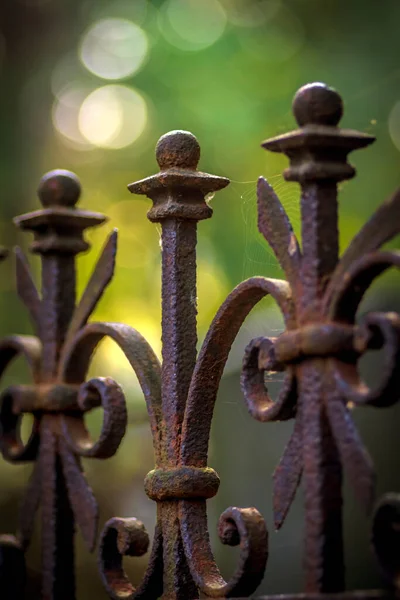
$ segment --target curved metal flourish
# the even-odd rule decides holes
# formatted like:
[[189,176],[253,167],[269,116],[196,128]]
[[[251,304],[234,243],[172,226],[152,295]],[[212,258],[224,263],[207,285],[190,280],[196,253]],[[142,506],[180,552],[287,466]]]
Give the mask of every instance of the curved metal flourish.
[[[326,356],[331,374],[339,395],[333,394],[326,406],[326,413],[344,465],[349,472],[358,499],[369,509],[373,498],[374,475],[371,461],[359,438],[344,400],[356,404],[369,404],[377,406],[389,406],[398,400],[400,378],[396,366],[400,358],[400,317],[396,314],[369,314],[355,327],[355,317],[359,303],[374,279],[391,266],[400,267],[400,253],[375,250],[400,230],[397,219],[400,205],[399,193],[380,208],[355,239],[338,264],[321,300],[321,325],[314,330],[303,328],[289,337],[287,333],[276,339],[257,338],[250,343],[245,352],[241,382],[249,412],[259,420],[270,420],[280,413],[282,398],[292,397],[287,407],[296,406],[298,392],[296,363],[312,356]],[[295,429],[274,476],[274,503],[275,525],[281,527],[300,480],[303,468],[302,454],[304,445],[300,410],[297,415]],[[385,369],[379,384],[371,391],[359,378],[356,359],[370,348],[382,348],[386,351]],[[265,225],[268,205],[272,204],[276,214],[280,215],[278,200],[270,185],[261,178],[258,185],[259,221],[263,228],[262,232],[273,248],[277,247],[277,235],[272,228]],[[285,370],[284,383],[278,400],[273,404],[267,394],[264,382],[264,371]],[[290,241],[290,224],[286,224],[280,239],[285,240],[276,253],[286,272],[290,271],[291,260]],[[303,258],[296,244],[294,254],[300,275]],[[334,322],[352,325],[354,330],[336,330],[331,326]],[[297,311],[300,311],[301,294],[293,298]],[[301,281],[297,285],[297,291],[301,292]],[[288,330],[296,328],[296,320]],[[286,214],[281,218],[287,223]],[[295,414],[288,412],[289,418]],[[348,360],[342,360],[347,354]]]
[[[212,416],[221,377],[233,342],[247,315],[262,298],[269,294],[275,299],[283,313],[286,324],[290,327],[294,321],[294,314],[289,283],[257,277],[243,282],[233,290],[218,311],[208,331],[197,360],[190,385],[182,430],[181,458],[182,464],[205,468],[207,461],[208,445]],[[235,545],[240,543],[241,551],[238,568],[232,578],[227,582],[221,577],[210,547],[205,499],[198,499],[194,501],[181,500],[179,510],[183,544],[192,576],[198,588],[205,594],[212,597],[224,597],[249,594],[255,591],[262,579],[267,561],[267,531],[261,515],[254,509],[243,509],[231,508],[222,515],[220,523],[220,537],[226,544],[228,539],[236,540]],[[264,389],[260,397],[254,398],[254,386],[251,386],[247,403],[262,415],[263,420],[283,418],[293,411],[293,394],[290,382],[275,407]],[[224,533],[228,524],[235,525],[236,536],[227,537]],[[198,420],[199,410],[203,419]]]
[[[4,458],[11,462],[22,462],[35,460],[39,445],[39,423],[37,417],[34,418],[33,428],[27,443],[23,443],[20,434],[20,427],[22,414],[15,411],[14,395],[15,389],[9,388],[2,393],[0,401],[0,447]],[[11,336],[0,341],[0,376],[14,359],[19,356],[24,356],[30,368],[32,376],[34,382],[38,382],[39,378],[41,353],[41,344],[37,338],[29,336]]]
[[[400,356],[400,317],[394,313],[373,313],[365,316],[360,323],[355,334],[354,346],[360,355],[368,349],[383,349],[385,353],[384,369],[379,381],[374,389],[369,389],[359,377],[357,366],[354,362],[341,362],[337,360],[332,361],[336,381],[346,399],[356,404],[368,404],[376,406],[390,406],[399,399],[398,385],[400,381],[399,375],[396,367]],[[400,268],[400,252],[379,251],[371,253],[361,257],[350,266],[347,274],[338,279],[335,291],[329,288],[325,300],[325,305],[328,312],[329,318],[343,322],[354,324],[357,309],[364,295],[374,280],[389,268],[393,267]],[[386,213],[389,205],[397,209],[400,194],[394,197],[395,202],[385,205]],[[380,236],[384,235],[382,228],[378,231]]]
[[140,557],[147,552],[149,544],[149,537],[142,522],[134,518],[123,519],[119,518],[112,518],[105,525],[100,539],[99,560],[99,569],[103,583],[110,597],[114,600],[131,600],[139,598],[150,600],[160,597],[162,593],[162,536],[158,526],[155,532],[152,550],[147,571],[140,586],[136,589],[130,582],[123,568],[122,561],[123,556]]
[[[214,405],[223,371],[232,345],[245,319],[252,309],[261,299],[269,294],[274,298],[283,313],[288,329],[294,325],[294,311],[290,285],[284,281],[254,277],[243,282],[234,289],[219,309],[209,329],[199,354],[193,374],[189,390],[184,422],[182,429],[182,442],[181,455],[183,463],[198,466],[205,466],[207,460],[208,442]],[[199,423],[198,416],[201,411],[202,419]],[[282,405],[286,405],[286,401],[282,399]]]
[[[60,365],[60,377],[69,384],[84,381],[93,353],[100,342],[106,337],[112,338],[122,350],[137,376],[145,398],[153,435],[156,440],[161,433],[160,423],[161,419],[161,368],[157,358],[147,342],[134,328],[118,323],[90,323],[84,327],[65,349],[63,361]],[[76,452],[86,457],[98,454],[111,456],[115,452],[124,434],[126,426],[126,411],[121,388],[111,380],[92,380],[81,388],[79,401],[84,408],[86,400],[90,404],[94,400],[87,396],[89,391],[95,391],[94,396],[99,395],[105,412],[105,420],[99,441],[93,446],[81,416],[75,417],[63,415],[63,427],[68,440]],[[158,460],[157,451],[160,445],[155,442],[156,460]]]
[[397,190],[395,194],[381,205],[353,239],[342,256],[333,273],[326,291],[326,302],[329,302],[329,298],[334,294],[338,286],[342,287],[347,279],[348,273],[352,271],[359,260],[368,262],[369,253],[373,253],[399,233],[400,209],[400,190]]
[[[156,464],[160,463],[162,450],[160,439],[162,435],[161,408],[161,370],[159,362],[146,340],[133,328],[119,323],[90,323],[81,329],[65,348],[60,366],[60,378],[68,383],[74,383],[84,380],[94,353],[100,342],[106,338],[112,339],[122,350],[137,376],[145,398],[153,437]],[[69,450],[77,455],[89,457],[104,458],[111,456],[115,453],[125,433],[127,418],[125,400],[120,386],[109,378],[97,378],[82,384],[79,391],[78,403],[84,411],[101,403],[104,413],[103,427],[98,440],[94,444],[85,426],[82,414],[62,414],[62,428]],[[152,594],[160,585],[160,550],[161,539],[155,538],[147,571],[140,588],[140,593],[131,586],[122,571],[120,554],[126,554],[130,556],[142,556],[135,553],[136,544],[137,522],[135,518],[131,520],[110,520],[103,530],[100,553],[99,565],[103,581],[109,594],[114,598],[138,597],[155,598]],[[117,527],[119,539],[126,526],[125,543],[129,536],[133,536],[129,546],[119,543],[117,548],[114,543]]]
[[293,370],[288,368],[278,397],[275,401],[270,398],[265,382],[265,374],[283,370],[281,365],[277,362],[274,353],[274,338],[256,338],[249,343],[245,350],[241,380],[241,386],[249,413],[257,420],[263,422],[292,419],[295,415],[297,396],[295,375]]
[[196,501],[180,501],[179,513],[185,552],[188,559],[192,576],[199,590],[207,596],[216,598],[248,596],[258,587],[263,578],[268,556],[268,535],[264,520],[259,512],[254,508],[243,509],[234,507],[229,508],[220,516],[218,530],[219,537],[222,543],[232,546],[240,545],[240,552],[239,563],[232,578],[227,582],[223,579],[215,562],[210,546],[207,523],[206,504],[203,500]]
[[399,386],[400,382],[400,375],[397,368],[400,358],[400,316],[396,313],[369,313],[363,319],[357,332],[364,347],[376,349],[382,348],[385,354],[385,359],[382,372],[376,385],[371,390],[361,379],[358,372],[357,365],[346,363],[333,359],[331,365],[337,385],[346,400],[357,405],[370,405],[380,407],[388,407],[397,402],[400,396]]
[[99,439],[94,443],[89,442],[90,437],[82,419],[68,414],[63,416],[63,433],[69,447],[74,453],[83,457],[98,458],[109,458],[115,454],[125,433],[127,422],[127,413],[124,395],[120,386],[110,378],[96,378],[82,384],[78,393],[78,404],[83,411],[95,406],[95,400],[99,395],[104,414],[103,424]]
[[329,285],[323,300],[323,309],[329,319],[335,320],[341,322],[354,323],[355,318],[358,307],[363,297],[375,279],[392,267],[400,268],[400,252],[382,251],[369,253],[355,260],[343,275],[338,267],[337,271],[338,275],[334,274],[335,282],[335,286]]

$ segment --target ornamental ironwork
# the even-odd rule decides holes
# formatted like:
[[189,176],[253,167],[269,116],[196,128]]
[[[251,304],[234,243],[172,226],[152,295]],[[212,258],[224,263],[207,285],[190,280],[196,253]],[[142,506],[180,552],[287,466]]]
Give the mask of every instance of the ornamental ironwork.
[[[74,565],[74,533],[77,525],[90,552],[96,548],[98,521],[98,505],[81,466],[81,457],[105,459],[115,454],[126,430],[127,412],[123,390],[110,376],[86,380],[90,362],[100,340],[109,336],[120,346],[136,374],[144,394],[153,438],[155,465],[143,483],[148,497],[157,503],[157,522],[147,570],[141,584],[135,589],[123,569],[123,556],[141,556],[149,550],[149,537],[141,520],[114,517],[105,524],[98,542],[99,572],[110,599],[179,599],[245,597],[253,596],[263,578],[268,556],[268,533],[263,517],[255,508],[229,508],[219,517],[218,534],[223,544],[240,546],[238,567],[229,581],[223,580],[210,547],[206,501],[218,492],[219,476],[207,463],[209,435],[218,388],[231,347],[248,313],[264,296],[272,295],[284,317],[285,331],[276,338],[257,337],[245,348],[241,384],[244,400],[251,415],[261,422],[294,419],[293,433],[273,476],[275,528],[281,528],[302,479],[305,499],[305,597],[313,598],[335,593],[341,598],[383,598],[397,593],[400,579],[400,505],[397,495],[387,494],[375,508],[371,534],[376,556],[389,585],[385,591],[345,592],[342,513],[342,473],[346,470],[359,503],[370,513],[374,502],[374,468],[355,426],[349,408],[354,405],[391,406],[399,398],[400,318],[397,313],[369,313],[356,323],[357,307],[374,279],[388,268],[400,266],[400,253],[380,248],[400,232],[400,192],[381,205],[339,258],[337,184],[356,174],[346,158],[351,151],[371,145],[373,136],[337,127],[344,108],[339,94],[319,82],[302,87],[294,97],[293,110],[299,129],[262,143],[267,150],[284,153],[290,161],[283,178],[301,184],[301,244],[279,199],[269,183],[261,176],[257,186],[259,230],[275,253],[287,280],[252,277],[237,286],[218,310],[197,356],[196,349],[196,260],[197,222],[213,215],[206,197],[227,186],[230,180],[198,171],[200,146],[190,132],[175,131],[162,136],[155,147],[160,173],[129,185],[131,193],[145,195],[153,201],[147,217],[162,226],[162,364],[137,330],[120,323],[89,322],[90,316],[114,274],[118,232],[110,234],[82,296],[76,300],[76,255],[88,249],[84,230],[103,224],[106,216],[76,208],[81,189],[77,176],[67,171],[53,171],[44,176],[37,191],[43,208],[15,219],[17,226],[34,234],[31,250],[42,258],[42,291],[36,289],[25,254],[16,249],[17,291],[31,317],[36,336],[10,336],[0,341],[0,374],[18,354],[26,358],[32,374],[32,385],[13,385],[2,391],[0,409],[0,446],[3,457],[10,462],[32,462],[33,468],[20,511],[17,535],[1,537],[1,564],[2,598],[23,598],[24,553],[29,545],[36,516],[41,514],[42,598],[46,600],[72,600],[75,596]],[[370,349],[383,349],[387,356],[380,383],[370,389],[359,376],[358,360]],[[86,412],[103,410],[103,425],[98,441],[92,441],[84,422]],[[275,402],[267,392],[266,373],[283,371],[284,383]],[[23,444],[19,430],[22,415],[32,413],[33,425],[29,440]]]

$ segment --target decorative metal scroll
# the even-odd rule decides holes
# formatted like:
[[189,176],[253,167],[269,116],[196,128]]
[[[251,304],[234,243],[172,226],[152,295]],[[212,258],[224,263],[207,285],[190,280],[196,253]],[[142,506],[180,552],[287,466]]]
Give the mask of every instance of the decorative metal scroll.
[[[80,457],[107,458],[115,453],[126,429],[126,407],[121,387],[108,377],[86,381],[86,373],[97,344],[108,335],[122,348],[136,373],[145,396],[154,444],[155,468],[145,478],[145,493],[157,503],[157,522],[147,572],[136,589],[123,570],[123,556],[141,556],[148,551],[149,538],[143,524],[135,518],[113,518],[104,525],[99,544],[99,570],[108,595],[115,600],[247,597],[255,592],[263,578],[268,555],[268,534],[263,518],[255,508],[228,508],[220,517],[218,532],[223,544],[240,546],[238,567],[229,581],[223,580],[211,550],[205,501],[217,493],[220,478],[207,464],[208,443],[215,399],[230,349],[246,316],[261,299],[270,293],[283,313],[286,330],[277,338],[255,338],[245,350],[241,384],[249,414],[261,422],[294,419],[294,431],[274,474],[274,516],[277,529],[282,526],[302,478],[305,496],[305,596],[319,599],[328,593],[339,593],[340,598],[383,598],[400,589],[400,500],[390,494],[377,505],[371,534],[376,556],[389,585],[386,591],[345,593],[342,527],[342,470],[347,470],[359,502],[370,512],[374,499],[374,469],[351,418],[350,405],[390,406],[399,398],[400,318],[397,313],[370,313],[356,324],[356,310],[371,282],[387,268],[400,266],[400,254],[380,248],[400,231],[400,191],[380,207],[339,259],[337,184],[356,173],[346,159],[350,151],[370,145],[372,136],[338,128],[343,106],[339,94],[322,84],[311,84],[298,90],[292,107],[300,129],[264,142],[265,149],[286,154],[291,162],[283,177],[301,185],[302,244],[297,240],[283,206],[267,181],[261,177],[258,184],[258,225],[286,274],[287,281],[253,277],[234,288],[219,310],[196,357],[196,222],[213,215],[205,197],[227,185],[229,180],[197,171],[200,149],[196,138],[188,132],[173,131],[159,139],[155,153],[161,172],[128,186],[131,192],[148,196],[153,202],[147,218],[162,225],[162,366],[145,340],[133,329],[121,324],[87,322],[114,272],[117,233],[110,235],[81,299],[75,303],[75,255],[89,247],[83,238],[84,229],[103,223],[104,216],[74,208],[81,190],[74,174],[62,170],[47,174],[40,183],[39,196],[44,208],[16,219],[17,226],[34,232],[32,251],[42,255],[42,292],[36,290],[24,255],[17,249],[17,289],[31,316],[37,337],[13,336],[0,342],[0,373],[18,353],[26,357],[32,372],[32,386],[11,386],[2,393],[0,415],[2,455],[11,462],[33,461],[33,473],[22,505],[17,536],[3,538],[3,556],[15,564],[29,544],[35,515],[41,505],[42,531],[43,599],[72,600],[75,596],[73,539],[76,522],[90,550],[96,545],[97,503],[81,469]],[[386,351],[385,369],[376,388],[369,388],[359,377],[357,363],[369,348]],[[102,406],[104,413],[103,430],[95,443],[85,429],[85,413]],[[284,371],[284,383],[277,401],[269,398],[265,375],[272,371]],[[19,418],[28,411],[34,415],[33,431],[27,445],[19,437]]]

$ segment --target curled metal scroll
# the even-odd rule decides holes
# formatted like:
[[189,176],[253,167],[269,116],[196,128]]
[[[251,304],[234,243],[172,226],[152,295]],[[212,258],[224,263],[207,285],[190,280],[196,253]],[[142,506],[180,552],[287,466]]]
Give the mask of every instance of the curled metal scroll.
[[99,439],[93,444],[81,416],[63,415],[63,430],[64,436],[71,450],[76,454],[83,457],[98,458],[104,459],[113,456],[117,450],[125,434],[127,423],[127,413],[125,399],[121,388],[111,377],[93,379],[81,385],[78,396],[78,403],[82,410],[87,409],[92,401],[93,393],[99,396],[104,415],[102,427]]
[[206,505],[204,501],[199,500],[195,502],[181,501],[179,512],[183,541],[192,576],[199,590],[207,596],[217,598],[246,596],[252,593],[262,581],[268,556],[268,535],[264,520],[259,512],[254,508],[248,508],[244,509],[233,507],[228,508],[220,517],[218,527],[219,538],[224,544],[232,546],[240,545],[240,553],[238,565],[232,577],[227,583],[223,578],[216,564],[210,545],[207,523]]
[[[221,377],[233,342],[247,315],[262,298],[269,294],[275,299],[282,311],[289,327],[292,323],[294,316],[289,283],[278,280],[272,280],[256,277],[241,283],[227,298],[215,316],[201,349],[191,381],[182,431],[181,459],[183,463],[204,468],[207,462],[208,442],[212,416]],[[256,509],[229,508],[221,517],[219,531],[221,541],[230,545],[241,545],[239,564],[232,578],[227,582],[222,578],[215,561],[210,545],[207,522],[206,503],[204,499],[192,500],[181,500],[179,510],[183,543],[193,579],[200,590],[209,597],[244,595],[252,593],[258,586],[263,576],[268,555],[268,536],[264,521]],[[292,398],[289,387],[277,409],[268,406],[267,410],[274,411],[276,419],[286,409]],[[270,402],[265,389],[264,403]],[[248,401],[256,405],[251,396]],[[198,420],[199,410],[203,419]]]
[[110,597],[114,600],[131,600],[141,598],[150,600],[161,596],[162,592],[162,540],[160,528],[156,528],[149,564],[145,575],[139,587],[135,588],[130,581],[123,568],[123,556],[140,557],[147,552],[149,544],[149,537],[142,522],[134,518],[112,518],[105,524],[100,541],[98,565],[103,583]]
[[[237,286],[228,297],[218,311],[210,327],[200,351],[190,386],[182,433],[182,447],[181,454],[183,462],[189,461],[193,466],[205,466],[207,458],[208,442],[212,416],[217,393],[225,365],[232,345],[246,317],[258,302],[267,295],[271,295],[277,303],[283,313],[286,324],[290,328],[294,321],[294,311],[290,285],[285,281],[255,277],[247,280]],[[198,421],[199,410],[202,415],[202,421]]]
[[[161,401],[160,366],[157,358],[146,341],[135,329],[119,323],[90,323],[81,329],[64,352],[64,359],[60,366],[60,377],[68,383],[84,381],[94,351],[102,339],[108,337],[115,341],[124,353],[136,374],[144,394],[153,435],[158,436],[161,411]],[[125,432],[127,416],[122,391],[115,381],[95,379],[82,386],[79,401],[84,404],[88,391],[93,390],[99,394],[105,415],[102,432],[97,443],[93,445],[89,434],[84,424],[82,416],[62,416],[64,433],[73,451],[84,456],[111,456],[116,450]]]
[[[19,462],[32,461],[36,458],[39,445],[39,438],[38,419],[34,417],[32,431],[26,444],[23,443],[20,434],[20,427],[22,415],[15,413],[13,409],[13,391],[10,387],[2,393],[0,400],[1,451],[4,457],[11,462]],[[23,356],[29,365],[33,381],[37,382],[39,377],[41,350],[41,344],[37,338],[30,336],[11,336],[0,341],[0,377],[11,361],[19,356]]]
[[282,370],[281,366],[276,363],[270,354],[274,347],[274,340],[269,338],[256,338],[249,343],[245,350],[241,379],[241,385],[245,401],[250,414],[257,420],[263,422],[292,419],[295,415],[297,396],[296,382],[294,370],[290,368],[286,370],[283,383],[278,397],[275,401],[270,398],[265,381],[265,373],[269,373]]
[[[158,359],[146,341],[134,328],[118,323],[90,323],[81,329],[64,350],[62,363],[60,367],[60,377],[67,382],[72,383],[84,380],[94,352],[101,341],[107,337],[113,340],[122,350],[136,374],[145,397],[153,437],[156,465],[161,461],[161,445],[159,439],[162,434],[161,411],[161,369]],[[161,533],[156,533],[146,574],[138,591],[129,582],[122,568],[122,555],[140,556],[147,551],[148,538],[142,525],[135,519],[113,519],[105,525],[101,537],[99,560],[100,573],[104,584],[111,597],[116,599],[137,597],[150,598],[158,597],[160,589],[160,561],[162,560]],[[64,434],[69,447],[80,456],[101,457],[110,456],[115,452],[125,432],[126,424],[126,408],[121,388],[110,378],[103,379],[97,378],[89,381],[81,387],[78,401],[84,406],[86,401],[90,405],[97,393],[104,411],[103,427],[98,441],[93,443],[87,430],[82,416],[66,415],[62,416]]]
[[[369,405],[385,407],[394,404],[399,398],[400,375],[396,367],[400,358],[400,319],[397,313],[369,313],[361,321],[356,336],[355,343],[360,349],[360,353],[369,348],[382,348],[385,353],[384,369],[379,381],[372,390],[361,380],[356,364],[335,360],[331,362],[337,384],[347,400],[359,405]],[[362,257],[353,263],[345,277],[338,281],[336,289],[329,292],[326,301],[331,319],[354,323],[357,309],[363,297],[375,278],[391,267],[400,268],[400,253],[382,251],[368,254]]]

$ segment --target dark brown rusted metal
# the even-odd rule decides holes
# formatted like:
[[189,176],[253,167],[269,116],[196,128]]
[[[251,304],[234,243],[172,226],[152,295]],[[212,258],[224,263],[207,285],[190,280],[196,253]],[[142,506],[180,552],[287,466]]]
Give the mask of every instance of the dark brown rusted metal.
[[[396,253],[377,252],[380,246],[400,231],[399,218],[400,203],[398,194],[381,208],[350,245],[339,262],[338,254],[337,203],[337,182],[354,176],[355,171],[347,162],[347,154],[354,149],[365,147],[374,140],[371,136],[336,127],[342,114],[342,100],[335,91],[321,84],[313,84],[298,90],[292,107],[300,129],[263,143],[264,148],[277,152],[283,152],[290,158],[290,166],[284,173],[286,180],[299,182],[301,187],[302,249],[298,244],[284,210],[270,185],[262,177],[258,183],[259,228],[273,249],[290,283],[294,320],[286,324],[288,330],[275,340],[260,340],[251,344],[246,354],[241,384],[249,407],[256,418],[264,417],[251,408],[264,402],[265,392],[260,384],[263,372],[276,368],[288,372],[296,389],[296,423],[292,437],[274,476],[275,525],[281,527],[302,476],[304,480],[306,518],[305,549],[306,589],[308,593],[341,592],[344,588],[344,569],[342,531],[342,500],[341,493],[342,467],[347,469],[357,497],[368,510],[373,499],[374,475],[371,461],[357,434],[348,407],[349,402],[389,405],[398,399],[399,317],[394,314],[367,315],[361,325],[355,326],[355,313],[361,298],[375,276],[390,266],[398,266]],[[367,349],[384,347],[389,356],[382,382],[376,390],[368,390],[357,374],[357,360]],[[260,353],[267,343],[267,352]]]
[[[5,562],[24,570],[23,555],[30,541],[35,513],[42,507],[43,599],[74,599],[73,538],[76,524],[91,550],[97,535],[97,503],[81,469],[80,457],[108,458],[117,451],[128,421],[122,388],[110,376],[85,381],[93,353],[104,336],[113,339],[123,350],[137,376],[145,397],[153,438],[155,466],[143,483],[148,497],[157,503],[157,521],[148,568],[140,585],[135,589],[123,569],[123,556],[143,556],[150,544],[144,525],[135,518],[113,518],[106,523],[100,538],[99,569],[107,594],[115,600],[149,599],[192,600],[201,597],[250,597],[262,581],[268,555],[268,534],[263,518],[255,508],[230,507],[219,517],[218,534],[223,545],[240,546],[238,567],[229,582],[220,575],[210,545],[205,501],[218,493],[219,477],[207,464],[210,429],[217,392],[230,349],[247,315],[262,298],[271,294],[283,314],[286,331],[276,338],[255,338],[245,350],[241,383],[249,413],[260,422],[295,419],[293,433],[274,475],[274,508],[276,529],[283,524],[302,478],[305,492],[305,550],[306,594],[284,596],[288,600],[316,599],[367,600],[388,598],[400,589],[399,532],[399,497],[388,494],[376,507],[371,540],[380,566],[391,587],[388,591],[345,592],[342,529],[342,468],[346,469],[358,499],[368,511],[374,499],[374,469],[351,418],[350,404],[388,406],[399,399],[400,317],[397,313],[368,313],[356,324],[357,307],[373,279],[391,266],[400,267],[400,254],[379,249],[400,231],[400,192],[380,207],[339,260],[337,218],[337,183],[356,174],[346,158],[350,151],[370,145],[373,137],[337,127],[343,111],[341,96],[321,83],[301,87],[292,106],[300,129],[264,142],[265,149],[286,154],[291,161],[283,176],[301,185],[302,244],[297,240],[284,209],[269,183],[261,177],[258,184],[259,229],[274,251],[288,281],[254,277],[238,285],[220,307],[196,357],[196,256],[197,222],[213,215],[206,196],[229,185],[229,180],[197,171],[201,148],[193,134],[178,130],[161,137],[155,150],[160,173],[129,185],[130,192],[145,195],[154,201],[147,218],[162,225],[162,366],[138,331],[119,323],[88,323],[88,319],[112,277],[115,263],[116,231],[109,238],[80,301],[75,305],[75,255],[89,247],[83,238],[84,229],[103,223],[104,216],[74,208],[81,190],[75,174],[59,170],[44,176],[38,192],[44,208],[16,219],[18,225],[36,235],[31,249],[42,256],[42,293],[37,291],[24,255],[17,249],[17,292],[30,313],[37,337],[13,336],[0,341],[0,375],[17,354],[25,357],[31,369],[33,384],[8,386],[0,398],[1,453],[9,462],[34,461],[34,468],[22,506],[17,537],[2,536],[1,548]],[[357,361],[367,350],[383,348],[387,355],[382,380],[372,390],[358,376]],[[93,443],[84,424],[85,412],[103,407],[103,426],[99,439]],[[267,393],[265,374],[274,371],[285,373],[282,389],[274,402]],[[24,445],[19,435],[19,418],[28,411],[35,416],[30,440]]]
[[[24,255],[17,248],[17,291],[30,313],[38,337],[14,336],[0,341],[0,372],[4,370],[13,358],[20,354],[26,357],[32,373],[33,386],[12,386],[3,391],[0,410],[1,448],[4,458],[12,462],[34,461],[34,468],[20,512],[19,529],[14,545],[25,550],[30,542],[35,514],[41,505],[42,537],[43,599],[73,599],[75,595],[73,537],[77,523],[89,550],[93,549],[96,537],[98,515],[97,504],[84,476],[80,462],[80,456],[106,458],[115,453],[125,432],[127,417],[124,397],[120,386],[109,377],[84,382],[92,354],[102,338],[108,335],[121,346],[138,375],[149,403],[156,403],[160,388],[158,361],[144,340],[134,329],[118,324],[94,323],[87,325],[87,320],[114,274],[117,235],[115,231],[109,238],[80,301],[75,305],[75,255],[89,247],[83,236],[84,229],[104,223],[105,216],[75,208],[80,192],[80,185],[75,175],[65,171],[54,171],[44,176],[39,188],[39,196],[44,208],[16,219],[17,226],[34,232],[35,238],[31,250],[42,257],[42,293],[37,291]],[[104,408],[103,426],[98,442],[92,443],[84,424],[84,413],[99,406]],[[34,424],[29,441],[24,445],[18,432],[21,415],[28,412],[34,414]]]

